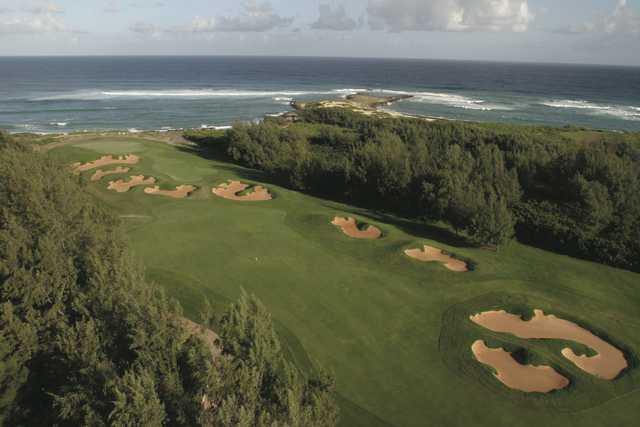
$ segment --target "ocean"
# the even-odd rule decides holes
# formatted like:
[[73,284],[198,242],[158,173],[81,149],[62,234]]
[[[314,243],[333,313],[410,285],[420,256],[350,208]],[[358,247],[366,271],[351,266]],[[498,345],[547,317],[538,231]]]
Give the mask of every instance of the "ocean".
[[624,67],[471,62],[461,61],[268,57],[33,57],[29,58],[1,57],[0,62],[0,128],[13,132],[64,132],[88,130],[153,130],[228,126],[239,120],[244,121],[258,120],[266,115],[290,111],[290,100],[337,99],[358,91],[367,90],[387,94],[411,94],[413,98],[393,105],[390,109],[406,113],[475,121],[560,126],[570,125],[617,130],[640,131],[640,68]]

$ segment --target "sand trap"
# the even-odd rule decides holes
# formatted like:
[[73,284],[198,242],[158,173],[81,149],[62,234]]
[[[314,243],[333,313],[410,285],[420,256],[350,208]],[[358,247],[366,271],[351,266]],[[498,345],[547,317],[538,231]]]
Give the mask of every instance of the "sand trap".
[[563,356],[586,372],[597,377],[608,380],[614,380],[628,365],[623,353],[612,345],[574,323],[551,315],[545,315],[542,310],[534,310],[535,315],[530,321],[524,321],[521,316],[510,314],[504,311],[489,311],[469,317],[473,322],[494,332],[509,333],[524,339],[553,339],[573,341],[589,347],[599,354],[591,357],[578,356],[569,348],[564,348],[562,352]]
[[250,185],[237,181],[229,181],[231,182],[221,184],[212,190],[213,194],[229,200],[240,201],[265,201],[272,200],[272,196],[267,189],[261,186],[255,186],[250,193],[243,195],[238,195],[238,193],[242,192],[251,186]]
[[98,181],[102,179],[103,177],[118,174],[122,174],[130,172],[130,168],[121,167],[117,167],[116,169],[104,171],[100,169],[95,172],[91,178],[91,181]]
[[138,156],[132,155],[120,156],[116,158],[110,155],[108,156],[104,156],[97,160],[84,164],[80,163],[76,163],[72,165],[72,167],[76,173],[82,172],[101,167],[116,164],[137,164],[140,159]]
[[569,385],[569,380],[557,372],[550,366],[544,366],[522,365],[515,360],[510,353],[501,348],[494,349],[488,348],[483,340],[477,340],[471,347],[473,354],[480,363],[492,367],[497,372],[493,375],[507,387],[529,393],[533,392],[544,393],[548,393],[555,390],[563,389]]
[[460,260],[456,259],[449,255],[445,255],[441,249],[439,249],[425,245],[423,250],[419,249],[409,249],[404,251],[405,254],[410,257],[423,262],[440,262],[448,269],[457,272],[468,272],[468,267],[466,263]]
[[372,240],[379,239],[382,234],[381,230],[374,226],[370,225],[364,230],[360,230],[358,227],[357,222],[354,218],[335,217],[332,224],[337,226],[341,228],[344,234],[350,237],[358,239],[367,239]]
[[147,185],[151,185],[156,183],[156,179],[152,177],[146,178],[143,174],[138,176],[131,176],[129,181],[120,180],[114,181],[109,182],[108,189],[121,193],[128,192],[132,187]]
[[161,190],[158,186],[151,188],[145,188],[144,191],[147,194],[154,195],[158,195],[173,198],[180,199],[188,197],[192,193],[196,190],[196,187],[191,185],[182,185],[176,187],[176,190]]

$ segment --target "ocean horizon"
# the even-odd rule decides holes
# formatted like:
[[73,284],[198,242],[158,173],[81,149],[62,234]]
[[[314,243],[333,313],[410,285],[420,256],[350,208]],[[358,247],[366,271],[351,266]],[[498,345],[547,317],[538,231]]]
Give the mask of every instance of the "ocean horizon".
[[46,57],[0,57],[0,128],[12,132],[54,133],[80,131],[137,130],[159,130],[229,126],[236,121],[252,121],[289,111],[291,100],[341,99],[351,93],[368,91],[386,95],[405,94],[413,97],[395,104],[390,109],[397,112],[458,120],[556,126],[573,126],[624,131],[640,131],[640,68],[623,66],[486,62],[442,60],[304,57],[198,56],[71,56],[50,56]]

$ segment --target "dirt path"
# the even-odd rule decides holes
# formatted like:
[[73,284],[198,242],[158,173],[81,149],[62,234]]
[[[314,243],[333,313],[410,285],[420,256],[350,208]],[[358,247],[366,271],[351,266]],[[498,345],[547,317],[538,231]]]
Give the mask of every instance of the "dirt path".
[[156,183],[156,179],[152,177],[146,178],[143,174],[138,176],[131,176],[128,181],[121,180],[113,181],[109,182],[108,189],[115,191],[119,193],[123,193],[127,192],[132,188],[138,186],[151,185]]
[[543,393],[547,393],[567,387],[570,383],[568,379],[561,375],[550,366],[544,366],[522,365],[515,360],[510,353],[501,348],[492,349],[486,346],[485,341],[477,340],[471,347],[473,354],[478,361],[483,364],[492,367],[497,372],[493,375],[507,387],[529,393],[534,392]]
[[255,186],[249,194],[241,195],[237,194],[246,190],[251,185],[236,181],[229,181],[231,182],[221,184],[216,188],[211,189],[214,195],[230,200],[246,202],[247,201],[265,201],[272,200],[272,196],[267,189],[261,186]]
[[551,339],[573,341],[587,346],[599,354],[589,357],[585,355],[577,356],[571,348],[564,348],[562,352],[563,356],[586,372],[597,377],[608,380],[614,380],[628,365],[623,353],[618,349],[587,330],[572,322],[550,315],[545,315],[542,310],[534,310],[534,317],[528,321],[524,321],[521,316],[511,314],[504,311],[490,311],[478,314],[470,317],[471,321],[491,331],[503,333],[510,333],[520,338],[527,339]]
[[468,272],[468,267],[466,263],[443,253],[441,249],[436,248],[425,245],[423,249],[409,249],[404,251],[405,254],[410,257],[423,262],[438,262],[443,264],[448,269],[455,272]]
[[352,238],[370,240],[374,240],[378,239],[383,235],[380,229],[374,226],[370,225],[364,230],[360,230],[357,223],[356,219],[349,217],[348,218],[342,217],[335,217],[331,223],[336,226],[340,227],[343,233]]

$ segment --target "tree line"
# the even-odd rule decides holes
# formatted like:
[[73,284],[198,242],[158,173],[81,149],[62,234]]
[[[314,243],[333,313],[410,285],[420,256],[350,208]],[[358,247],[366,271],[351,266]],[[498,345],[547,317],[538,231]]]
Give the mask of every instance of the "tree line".
[[0,134],[0,425],[15,426],[109,426],[324,426],[335,426],[339,414],[333,398],[334,381],[324,372],[303,373],[286,359],[268,311],[254,296],[244,294],[223,313],[214,312],[207,304],[202,314],[202,325],[214,329],[220,336],[221,355],[214,355],[198,336],[189,333],[183,322],[181,308],[157,287],[145,283],[141,267],[128,250],[117,219],[89,196],[80,179],[69,174],[62,165]]
[[292,124],[271,118],[259,124],[236,124],[223,139],[198,132],[186,136],[205,144],[223,145],[230,157],[241,164],[266,171],[291,188],[344,199],[351,202],[430,222],[444,221],[474,244],[498,247],[515,237],[524,242],[560,252],[640,272],[640,135],[577,129],[440,121],[430,122],[418,119],[369,117],[343,109],[312,108],[299,111],[299,123]]

